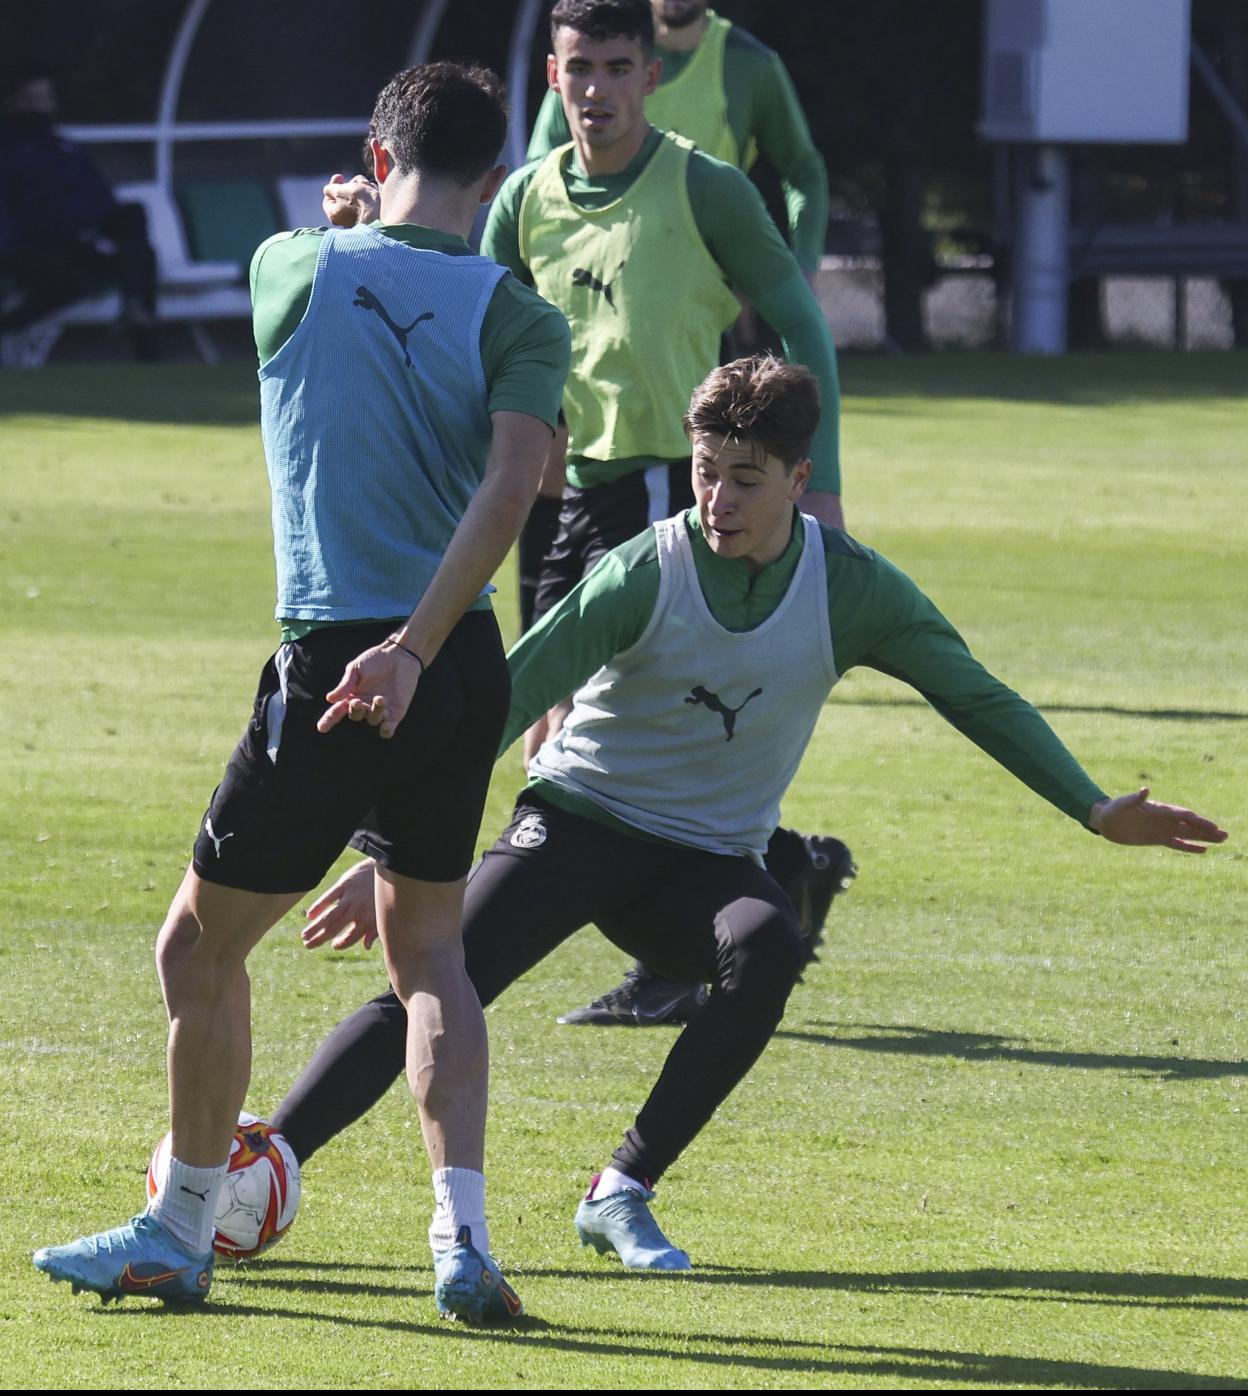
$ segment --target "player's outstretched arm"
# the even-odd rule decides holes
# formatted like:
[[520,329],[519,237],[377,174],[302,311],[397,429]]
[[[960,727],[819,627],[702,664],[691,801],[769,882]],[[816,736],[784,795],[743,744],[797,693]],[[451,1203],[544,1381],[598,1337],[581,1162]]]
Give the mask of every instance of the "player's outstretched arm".
[[1107,798],[1092,806],[1088,822],[1090,827],[1112,842],[1134,846],[1161,845],[1178,851],[1203,854],[1208,844],[1220,844],[1228,838],[1227,832],[1211,821],[1187,809],[1150,800],[1148,787],[1113,799]]
[[378,932],[376,920],[374,862],[365,858],[350,868],[309,906],[304,913],[308,923],[301,932],[301,938],[306,948],[315,948],[329,941],[334,949],[342,949],[361,942],[367,950],[377,939]]

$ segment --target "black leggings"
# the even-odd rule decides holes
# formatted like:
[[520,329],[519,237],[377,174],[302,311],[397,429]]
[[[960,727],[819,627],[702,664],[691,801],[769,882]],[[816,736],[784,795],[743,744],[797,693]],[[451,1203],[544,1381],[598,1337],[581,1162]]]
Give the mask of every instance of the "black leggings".
[[[615,1167],[635,1177],[656,1182],[694,1138],[757,1059],[779,1024],[803,955],[794,908],[772,876],[749,860],[672,847],[614,831],[525,794],[517,804],[512,823],[470,875],[465,904],[464,941],[468,973],[484,1006],[579,929],[594,922],[612,942],[668,978],[713,985],[709,1001],[677,1037],[654,1088],[614,1156]],[[364,1006],[332,1030],[272,1118],[301,1161],[372,1108],[404,1069],[407,1021],[404,1006],[391,991]]]

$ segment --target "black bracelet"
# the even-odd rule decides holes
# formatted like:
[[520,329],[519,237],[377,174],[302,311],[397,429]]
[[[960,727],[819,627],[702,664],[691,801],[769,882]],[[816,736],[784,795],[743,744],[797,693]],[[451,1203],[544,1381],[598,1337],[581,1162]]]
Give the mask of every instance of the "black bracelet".
[[406,646],[394,635],[389,635],[383,644],[392,645],[401,650],[419,663],[421,667],[421,674],[425,671],[426,666],[424,660],[417,653]]

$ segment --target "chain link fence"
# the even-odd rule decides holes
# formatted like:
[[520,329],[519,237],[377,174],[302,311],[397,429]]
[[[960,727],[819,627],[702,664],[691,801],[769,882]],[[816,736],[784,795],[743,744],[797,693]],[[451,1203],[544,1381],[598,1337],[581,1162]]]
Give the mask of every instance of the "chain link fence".
[[[1100,280],[1101,323],[1109,347],[1149,347],[1191,350],[1226,350],[1234,347],[1230,297],[1225,284],[1208,277],[1160,277],[1108,276]],[[1000,291],[986,259],[964,258],[944,268],[922,299],[928,339],[934,348],[1008,347],[1009,340],[1009,295]],[[865,350],[886,348],[883,275],[878,259],[870,257],[824,256],[815,288],[838,348]]]

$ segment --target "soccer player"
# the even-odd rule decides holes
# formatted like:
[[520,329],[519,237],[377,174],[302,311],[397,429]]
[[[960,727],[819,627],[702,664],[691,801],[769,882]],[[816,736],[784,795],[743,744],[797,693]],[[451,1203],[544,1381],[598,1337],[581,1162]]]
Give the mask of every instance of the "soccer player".
[[[661,64],[653,54],[654,20],[649,0],[559,0],[552,10],[548,82],[561,104],[571,141],[511,176],[491,210],[481,249],[532,283],[566,314],[573,331],[573,362],[564,401],[568,432],[567,475],[558,530],[543,563],[534,603],[537,617],[563,598],[605,552],[690,503],[688,448],[677,427],[692,390],[719,358],[720,336],[740,310],[730,287],[738,287],[780,334],[788,360],[808,365],[820,382],[825,411],[812,446],[814,469],[806,508],[824,522],[840,527],[839,394],[834,347],[821,310],[753,184],[740,170],[657,130],[646,118],[658,92]],[[808,944],[814,945],[833,896],[853,874],[853,862],[844,843],[777,829],[768,857],[804,911]],[[701,984],[674,982],[638,961],[619,984],[560,1021],[576,1025],[646,1025],[685,1020],[706,994]],[[525,746],[531,756],[543,735],[540,723]],[[562,719],[562,704],[549,716],[547,735]]]
[[159,936],[156,956],[168,1013],[172,1154],[167,1180],[147,1211],[118,1229],[35,1253],[36,1268],[112,1299],[134,1292],[171,1300],[202,1299],[211,1285],[213,1214],[251,1064],[247,952],[324,874],[349,840],[369,853],[376,870],[376,919],[393,988],[407,1009],[404,1056],[432,1168],[436,1208],[430,1233],[440,1311],[469,1319],[515,1316],[522,1306],[488,1255],[483,1168],[488,1041],[480,1005],[465,974],[461,938],[463,891],[509,696],[504,654],[486,593],[529,508],[550,441],[570,354],[568,328],[559,313],[465,243],[476,211],[499,188],[506,113],[499,81],[485,69],[434,63],[399,73],[378,97],[371,131],[382,221],[374,228],[296,231],[265,242],[251,264],[255,333],[260,356],[261,424],[272,489],[281,645],[263,671],[251,720],[212,799],[188,870]]
[[[594,922],[613,943],[673,976],[711,980],[712,996],[675,1041],[649,1098],[575,1214],[581,1241],[636,1268],[688,1270],[689,1256],[667,1242],[648,1209],[655,1185],[758,1058],[780,1021],[802,959],[792,901],[761,864],[781,804],[832,685],[858,664],[911,683],[952,724],[1065,815],[1116,843],[1159,844],[1194,853],[1227,837],[1215,824],[1187,810],[1151,802],[1145,789],[1112,800],[1088,777],[1034,708],[983,669],[926,595],[881,556],[797,510],[812,470],[808,452],[819,414],[817,387],[807,370],[761,355],[714,370],[694,394],[684,423],[693,446],[694,507],[613,550],[508,655],[514,691],[503,747],[560,691],[575,690],[568,721],[540,750],[509,824],[467,883],[464,942],[468,973],[486,1005],[582,926]],[[273,1117],[302,1161],[377,1101],[401,1070],[405,1026],[402,1000],[391,992],[366,1005],[334,1030]],[[304,941],[341,946],[374,937],[370,865],[364,861],[311,906]]]
[[[792,83],[779,56],[741,28],[709,11],[706,0],[652,0],[656,56],[662,61],[658,87],[645,99],[645,117],[654,126],[687,137],[706,153],[748,171],[761,153],[780,175],[786,204],[789,246],[808,281],[813,287],[827,224],[829,199],[826,169],[814,142]],[[522,626],[526,630],[533,621],[542,560],[557,532],[563,473],[562,449],[550,463],[519,543]],[[573,138],[559,92],[549,87],[539,109],[526,153],[527,162],[537,162]]]
[[[760,153],[780,175],[788,215],[790,247],[808,279],[813,279],[823,248],[829,201],[826,168],[813,140],[793,84],[779,56],[743,29],[710,11],[706,0],[651,0],[655,29],[655,54],[662,61],[658,87],[645,99],[645,116],[653,126],[685,136],[708,154],[748,171]],[[538,161],[573,138],[558,91],[550,88],[539,109],[526,154],[527,162]]]

